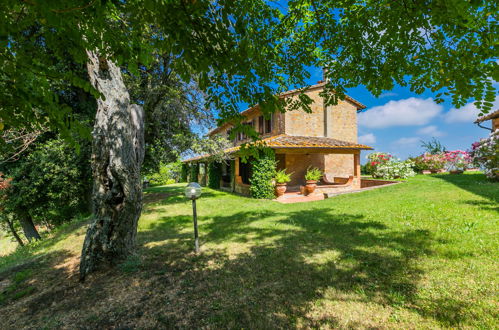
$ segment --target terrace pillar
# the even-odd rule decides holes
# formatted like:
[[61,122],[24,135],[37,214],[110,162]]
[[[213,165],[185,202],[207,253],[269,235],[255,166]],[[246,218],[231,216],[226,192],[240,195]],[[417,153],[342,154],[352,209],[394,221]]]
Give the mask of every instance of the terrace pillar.
[[358,152],[354,154],[354,183],[357,188],[360,188],[361,186],[361,175],[360,156],[360,151],[358,151]]

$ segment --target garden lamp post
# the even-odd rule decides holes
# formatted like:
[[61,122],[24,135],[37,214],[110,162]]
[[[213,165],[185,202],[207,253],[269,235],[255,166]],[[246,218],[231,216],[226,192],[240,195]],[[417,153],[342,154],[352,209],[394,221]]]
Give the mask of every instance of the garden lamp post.
[[201,187],[198,183],[192,182],[185,187],[185,196],[190,199],[192,200],[193,212],[194,233],[195,241],[195,250],[198,254],[199,250],[198,229],[197,222],[196,199],[199,198],[202,192]]

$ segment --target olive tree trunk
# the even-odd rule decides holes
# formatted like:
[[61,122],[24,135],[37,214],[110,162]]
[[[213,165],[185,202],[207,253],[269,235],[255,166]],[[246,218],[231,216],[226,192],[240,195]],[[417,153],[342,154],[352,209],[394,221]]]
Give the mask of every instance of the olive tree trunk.
[[30,214],[26,212],[20,212],[18,213],[19,217],[19,221],[23,230],[24,234],[28,241],[29,243],[33,240],[41,240],[41,237],[38,232],[33,222],[32,218]]
[[[19,235],[16,230],[14,224],[14,222],[8,218],[5,218],[5,221],[7,224],[11,233],[14,237],[20,246],[24,246],[24,243]],[[36,231],[36,228],[35,229]]]
[[94,182],[92,204],[93,202],[93,221],[88,229],[83,246],[80,264],[80,279],[84,280],[87,274],[103,265],[112,265],[123,260],[134,251],[136,239],[137,225],[142,206],[142,190],[140,170],[144,155],[144,114],[141,106],[130,103],[129,93],[124,84],[120,68],[110,61],[101,57],[97,53],[88,51],[89,60],[87,66],[91,84],[103,95],[98,101],[98,107],[93,132],[92,168]]

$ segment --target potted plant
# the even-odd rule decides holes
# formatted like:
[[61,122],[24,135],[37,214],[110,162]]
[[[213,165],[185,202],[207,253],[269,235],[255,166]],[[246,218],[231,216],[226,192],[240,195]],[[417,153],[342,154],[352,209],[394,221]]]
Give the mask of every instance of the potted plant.
[[323,174],[318,168],[314,167],[309,167],[306,172],[305,177],[306,182],[305,189],[307,195],[313,193],[315,190],[317,182],[321,178]]
[[291,177],[292,173],[286,173],[285,168],[281,170],[276,172],[275,179],[276,184],[275,191],[277,197],[278,197],[282,196],[285,192],[287,188],[287,184],[291,179]]

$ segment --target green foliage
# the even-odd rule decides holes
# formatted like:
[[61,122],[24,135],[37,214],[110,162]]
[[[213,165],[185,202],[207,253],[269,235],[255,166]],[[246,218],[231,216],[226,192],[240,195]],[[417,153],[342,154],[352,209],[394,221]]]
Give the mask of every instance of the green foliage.
[[[498,27],[496,22],[497,6],[495,1],[453,1],[449,3],[438,0],[399,2],[384,0],[359,3],[348,1],[291,1],[282,9],[272,2],[263,0],[223,2],[207,0],[187,1],[93,1],[84,5],[78,0],[55,1],[47,5],[31,1],[3,0],[0,4],[2,45],[0,52],[0,97],[2,104],[1,125],[17,127],[36,122],[73,130],[78,129],[78,121],[72,117],[72,107],[61,100],[59,92],[62,86],[74,86],[98,98],[99,94],[85,78],[77,74],[87,60],[86,51],[98,49],[104,57],[114,61],[136,76],[165,66],[155,62],[166,53],[166,66],[174,69],[183,82],[191,81],[194,75],[201,89],[207,93],[213,106],[221,110],[221,121],[238,118],[237,103],[260,104],[265,114],[286,108],[310,110],[310,99],[304,95],[286,100],[274,96],[282,90],[305,85],[310,66],[326,67],[329,82],[326,92],[328,102],[336,102],[347,89],[363,83],[374,96],[393,88],[395,83],[411,86],[412,92],[421,93],[428,89],[436,93],[437,102],[443,101],[444,96],[450,96],[454,105],[461,106],[473,97],[480,109],[489,110],[496,95],[493,79],[499,79],[499,66],[495,60]],[[59,63],[66,59],[79,69],[60,70]]]
[[276,170],[277,162],[275,159],[275,155],[273,151],[272,152],[260,150],[258,157],[251,161],[252,169],[252,175],[249,180],[251,185],[250,188],[251,197],[259,199],[271,199],[275,198],[273,181],[276,175]]
[[190,167],[190,182],[198,182],[199,180],[199,164],[197,163],[192,163]]
[[221,163],[219,162],[213,161],[209,163],[208,168],[208,187],[212,188],[213,189],[219,189],[220,187],[220,181],[222,177],[222,172]]
[[275,175],[275,179],[276,183],[286,183],[290,181],[291,181],[291,177],[292,173],[286,173],[286,170],[284,169],[277,171]]
[[159,171],[151,174],[147,177],[153,185],[162,185],[171,184],[177,182],[181,173],[182,163],[178,161],[173,163],[165,164],[161,163],[159,166]]
[[441,142],[434,137],[433,136],[432,140],[425,142],[426,141],[421,141],[421,146],[425,151],[425,153],[432,154],[432,155],[445,153],[447,151],[445,147],[440,143]]
[[323,175],[322,171],[315,167],[308,167],[307,171],[305,175],[305,180],[310,181],[317,181],[321,179]]
[[16,214],[20,211],[29,212],[35,223],[56,226],[72,219],[76,214],[87,212],[91,187],[91,180],[89,158],[89,147],[84,147],[79,155],[61,139],[54,139],[38,145],[36,149],[22,160],[17,162],[14,167],[9,168],[6,174],[12,179],[10,188],[6,190],[5,209],[7,213]]
[[181,168],[180,182],[188,182],[189,165],[186,163],[182,163]]

